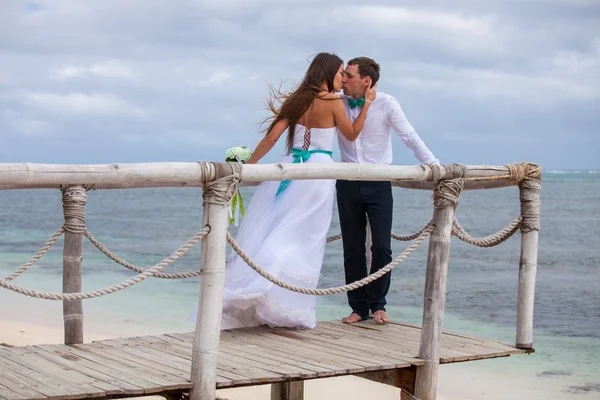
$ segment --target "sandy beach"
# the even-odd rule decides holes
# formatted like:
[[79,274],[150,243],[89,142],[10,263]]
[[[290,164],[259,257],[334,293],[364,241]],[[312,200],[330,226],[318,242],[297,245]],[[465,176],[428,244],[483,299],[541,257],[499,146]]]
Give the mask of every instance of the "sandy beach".
[[[507,371],[499,374],[485,369],[493,360],[442,366],[439,379],[438,400],[469,400],[482,399],[499,400],[545,398],[544,393],[550,394],[548,382],[517,380]],[[305,400],[329,399],[334,400],[350,400],[377,399],[386,400],[399,399],[400,389],[351,376],[310,380],[305,382]],[[62,343],[63,333],[59,326],[50,326],[6,319],[1,319],[0,341],[1,345],[19,346]],[[269,398],[270,385],[221,390],[218,391],[218,397],[229,400],[263,400]],[[104,332],[86,330],[85,342],[111,338],[117,336]],[[561,399],[592,399],[592,396],[580,396],[561,392]],[[130,330],[129,334],[142,335],[143,333]]]

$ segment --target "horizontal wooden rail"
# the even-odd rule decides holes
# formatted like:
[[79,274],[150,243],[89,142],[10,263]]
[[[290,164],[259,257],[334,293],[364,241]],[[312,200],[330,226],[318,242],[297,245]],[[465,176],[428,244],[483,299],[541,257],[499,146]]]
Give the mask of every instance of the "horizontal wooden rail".
[[[159,163],[112,164],[94,165],[74,165],[19,163],[0,163],[0,190],[58,188],[62,185],[87,185],[97,189],[121,189],[159,187],[198,187],[217,178],[213,162],[182,162],[170,163]],[[341,163],[308,163],[306,164],[262,164],[244,165],[242,171],[242,184],[264,181],[277,181],[291,179],[327,179],[391,181],[395,186],[429,190],[433,188],[433,173],[428,166],[372,165]],[[517,185],[510,179],[510,172],[507,166],[474,166],[466,166],[466,178],[483,179],[479,181],[466,181],[466,189],[484,189]],[[442,173],[450,169],[441,166]],[[492,180],[484,179],[497,178]]]

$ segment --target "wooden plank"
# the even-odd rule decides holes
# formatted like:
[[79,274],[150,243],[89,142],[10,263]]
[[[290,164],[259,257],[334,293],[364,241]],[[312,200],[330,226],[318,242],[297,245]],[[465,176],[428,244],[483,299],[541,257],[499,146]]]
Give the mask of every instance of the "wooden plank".
[[297,377],[303,380],[306,379],[311,379],[319,377],[317,372],[289,362],[283,358],[276,360],[270,357],[266,357],[265,355],[256,355],[241,349],[233,349],[223,345],[220,350],[221,354],[226,354],[247,360],[250,365],[264,365],[267,369],[285,374],[287,378]]
[[15,400],[19,399],[38,400],[47,400],[48,398],[44,395],[25,386],[23,381],[14,380],[10,378],[4,376],[0,376],[0,398]]
[[190,379],[191,363],[188,364],[188,368],[183,368],[173,365],[168,361],[168,357],[163,354],[159,351],[159,355],[152,354],[152,351],[146,351],[139,346],[134,344],[128,343],[124,341],[118,342],[112,340],[109,342],[102,342],[103,350],[111,352],[113,354],[121,354],[128,359],[151,368],[160,368],[161,371],[178,378],[179,381],[187,381]]
[[322,353],[303,347],[301,351],[296,347],[286,346],[281,340],[249,334],[244,335],[230,336],[234,333],[224,331],[222,334],[226,339],[223,343],[243,343],[248,348],[252,346],[266,353],[280,355],[287,359],[292,360],[300,365],[304,365],[308,368],[316,368],[323,369],[330,372],[334,375],[340,375],[364,371],[364,366],[358,365],[351,359],[345,359],[328,357],[325,361]]
[[[251,384],[258,384],[278,382],[285,380],[285,376],[274,371],[266,370],[261,368],[257,369],[253,368],[249,368],[229,359],[226,357],[220,357],[219,360],[218,369],[219,369],[234,373],[251,379]],[[171,341],[173,346],[179,346],[182,351],[189,351],[189,344],[187,345],[179,339],[165,335],[165,339]]]
[[[218,369],[233,373],[244,377],[245,378],[250,378],[252,384],[261,384],[277,382],[285,380],[285,377],[278,373],[262,369],[258,370],[241,366],[225,358],[220,358],[219,361]],[[183,342],[179,339],[164,334],[164,339],[170,342],[170,346],[178,349],[178,351],[189,352],[191,355],[191,348],[189,342]]]
[[[334,329],[341,333],[343,329],[352,332],[353,335],[357,335],[356,341],[372,341],[380,344],[384,344],[394,351],[400,353],[401,356],[417,357],[420,340],[419,332],[408,332],[386,329],[386,325],[377,325],[369,323],[369,325],[358,323],[344,326],[328,325],[322,329],[334,330]],[[447,348],[441,348],[440,351],[445,360],[458,361],[465,361],[469,359],[469,355],[467,355],[463,352],[456,352]],[[423,364],[422,360],[413,363],[413,365]]]
[[24,367],[7,359],[0,358],[0,378],[14,381],[34,391],[36,391],[51,399],[65,398],[65,390],[53,383],[46,377],[41,375],[37,372]]
[[50,351],[42,346],[34,346],[38,350],[37,354],[53,362],[103,382],[110,384],[110,388],[106,388],[107,395],[132,394],[130,395],[144,394],[143,388],[132,384],[123,380],[116,373],[106,374],[86,365],[86,360],[76,356],[60,351]]
[[308,343],[303,343],[300,348],[297,341],[286,338],[266,334],[263,332],[254,332],[243,330],[236,330],[238,332],[230,331],[227,333],[232,336],[230,340],[244,340],[254,344],[267,347],[275,351],[281,352],[287,357],[292,357],[300,361],[305,359],[309,359],[311,363],[318,363],[323,362],[334,365],[336,375],[340,375],[365,371],[367,367],[371,367],[373,363],[365,363],[352,357],[346,353],[338,355],[330,351],[326,351],[322,348],[316,348]]
[[155,363],[167,366],[171,369],[176,370],[185,375],[182,376],[189,378],[191,367],[191,359],[180,357],[167,353],[145,341],[141,340],[137,337],[133,338],[129,338],[117,341],[102,342],[118,349],[127,349],[134,354],[142,356]]
[[241,367],[251,369],[261,369],[277,376],[281,376],[282,380],[285,379],[297,378],[301,379],[304,375],[308,378],[316,377],[316,373],[312,372],[306,373],[300,372],[300,370],[292,366],[281,363],[273,365],[266,361],[262,362],[249,359],[243,356],[243,354],[238,354],[234,352],[220,351],[219,364],[226,363],[231,366]]
[[155,383],[145,379],[145,375],[138,370],[131,369],[124,365],[115,363],[113,360],[98,356],[93,353],[84,351],[71,346],[42,345],[37,347],[42,347],[44,350],[66,355],[77,358],[77,362],[91,369],[110,375],[117,375],[118,378],[135,386],[143,388],[143,394],[159,392],[161,387]]
[[241,354],[243,353],[247,357],[251,357],[256,360],[268,359],[270,360],[287,363],[308,371],[315,373],[317,377],[326,377],[335,375],[335,370],[332,370],[331,366],[326,367],[323,365],[316,365],[308,360],[299,361],[294,358],[285,355],[280,351],[261,346],[250,344],[235,344],[228,342],[223,342],[220,349],[226,349],[230,351],[235,351]]
[[[158,349],[164,353],[187,360],[191,363],[192,357],[191,343],[187,351],[184,347],[180,348],[173,346],[164,340],[163,336],[147,336],[145,337],[138,337],[137,339],[146,343]],[[239,385],[239,386],[251,384],[251,379],[237,374],[222,370],[218,370],[218,376],[223,377],[223,382],[217,382],[217,388],[224,388]]]
[[[342,337],[329,335],[325,332],[318,332],[314,331],[309,334],[305,333],[290,332],[281,330],[271,333],[273,334],[286,337],[297,340],[297,346],[303,346],[307,343],[313,343],[322,350],[325,348],[329,350],[336,349],[342,352],[348,353],[355,357],[364,361],[370,362],[375,369],[385,369],[398,368],[410,366],[412,362],[405,359],[401,359],[397,357],[387,356],[383,356],[379,350],[360,342],[346,340]],[[372,354],[365,355],[365,351],[373,350]]]
[[61,366],[38,355],[34,347],[15,347],[7,348],[3,356],[9,357],[15,362],[33,370],[39,371],[70,391],[75,394],[85,393],[87,397],[104,397],[107,395],[105,387],[106,383],[92,379],[89,376],[83,375],[71,369],[66,369]]
[[407,351],[405,346],[402,346],[399,339],[392,339],[388,342],[382,341],[381,334],[375,338],[371,335],[362,334],[362,332],[356,333],[353,328],[347,328],[343,330],[340,328],[329,326],[322,326],[319,332],[328,333],[339,336],[334,340],[339,343],[343,343],[349,346],[359,346],[365,351],[380,358],[384,357],[387,359],[407,362],[413,365],[420,362],[416,356],[416,352]]
[[[444,330],[443,333],[442,340],[449,340],[454,337],[459,339],[461,342],[465,340],[472,341],[476,343],[489,344],[494,347],[501,350],[506,350],[507,348],[515,352],[511,354],[524,354],[527,352],[522,352],[521,349],[517,349],[514,345],[506,343],[491,339],[477,337],[459,332],[449,331]],[[390,321],[389,324],[399,326],[410,327],[420,331],[420,326],[418,325],[394,321]]]
[[[97,342],[91,345],[79,344],[71,346],[70,350],[76,352],[77,355],[95,362],[102,362],[118,371],[122,371],[127,374],[142,378],[152,383],[144,388],[145,394],[156,393],[166,390],[178,389],[180,385],[176,383],[182,379],[153,368],[151,368],[131,360],[118,354],[114,354],[97,347]],[[161,366],[154,366],[159,368]]]
[[[440,350],[440,362],[458,362],[484,358],[501,357],[506,356],[507,346],[501,344],[495,345],[499,349],[491,350],[485,341],[477,338],[478,344],[468,339],[462,339],[459,335],[455,337],[442,336],[442,342]],[[398,351],[402,347],[410,347],[410,351],[414,351],[420,339],[415,333],[419,333],[416,329],[413,333],[396,332],[388,329],[386,325],[379,325],[369,324],[369,326],[357,324],[348,325],[346,330],[365,331],[369,333],[359,334],[362,337],[384,343]],[[328,324],[322,329],[334,329],[340,332],[345,327]],[[376,339],[372,338],[377,335]]]
[[255,369],[259,368],[268,371],[273,372],[279,375],[284,375],[289,378],[301,378],[305,379],[317,377],[316,372],[295,366],[287,363],[285,359],[273,360],[267,357],[258,357],[250,355],[242,351],[237,351],[226,347],[221,349],[222,358],[219,358],[220,362],[223,359],[226,365],[240,367]]
[[299,340],[298,338],[279,330],[276,332],[268,333],[261,329],[244,329],[243,332],[235,332],[239,335],[254,335],[260,342],[269,341],[283,349],[287,349],[288,352],[294,352],[299,353],[301,348],[302,354],[310,353],[314,355],[330,362],[355,366],[357,372],[361,372],[374,367],[377,363],[374,359],[366,360],[361,356],[356,357],[345,349],[341,350],[336,347],[324,347],[320,344],[309,340]]
[[[101,377],[94,371],[86,370],[85,367],[80,367],[72,361],[69,362],[59,356],[47,352],[34,346],[29,346],[25,348],[16,347],[10,348],[15,352],[25,357],[29,358],[29,354],[33,353],[38,357],[48,361],[51,367],[58,369],[59,374],[64,374],[59,371],[69,370],[78,374],[74,378],[69,376],[69,381],[82,385],[90,385],[103,391],[105,396],[120,395],[126,392],[122,389],[114,384],[115,380],[109,377],[109,381],[105,381],[106,376]],[[72,379],[78,379],[78,381],[72,381]]]
[[[0,354],[0,358],[3,358],[2,363],[12,369],[16,370],[15,363],[21,367],[17,372],[28,375],[37,380],[54,388],[59,388],[65,395],[57,397],[61,399],[68,399],[81,398],[81,393],[88,393],[88,397],[100,397],[106,394],[106,392],[90,385],[84,384],[78,384],[74,382],[81,382],[81,377],[72,371],[67,370],[63,371],[56,365],[48,362],[42,358],[37,356],[33,353],[27,354],[26,357],[13,352],[9,352],[9,349],[15,349],[12,347],[3,350]],[[5,359],[12,362],[7,364]],[[70,379],[73,379],[73,383]]]

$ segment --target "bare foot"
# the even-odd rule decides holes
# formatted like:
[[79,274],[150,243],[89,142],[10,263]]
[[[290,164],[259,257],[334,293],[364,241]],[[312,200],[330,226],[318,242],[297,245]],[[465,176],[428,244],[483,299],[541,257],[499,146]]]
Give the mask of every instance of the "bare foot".
[[377,310],[374,314],[374,319],[377,324],[385,324],[390,321],[385,311],[381,310]]
[[362,320],[362,319],[359,315],[355,313],[351,313],[349,316],[342,318],[342,322],[345,323],[350,324],[358,322]]

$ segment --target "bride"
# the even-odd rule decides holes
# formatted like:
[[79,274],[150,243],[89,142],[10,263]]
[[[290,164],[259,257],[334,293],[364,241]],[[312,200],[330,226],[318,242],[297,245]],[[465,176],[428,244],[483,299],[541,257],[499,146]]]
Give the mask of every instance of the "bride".
[[[335,180],[296,180],[277,182],[263,182],[258,186],[242,222],[236,239],[242,249],[261,267],[278,278],[291,284],[311,288],[317,287],[323,261],[326,239],[332,216],[335,187]],[[265,136],[257,146],[248,163],[256,163],[270,151],[287,129],[286,153],[280,163],[331,163],[332,145],[337,128],[349,141],[355,141],[362,129],[370,104],[376,97],[375,88],[367,90],[364,105],[353,125],[350,121],[340,98],[335,92],[339,92],[345,79],[343,61],[335,54],[319,53],[312,61],[301,84],[291,94],[268,102],[274,112]],[[234,253],[226,268],[222,324],[222,329],[259,326],[264,324],[275,327],[315,328],[316,324],[316,297],[282,289],[259,275]],[[274,105],[274,100],[283,101],[278,109]]]

